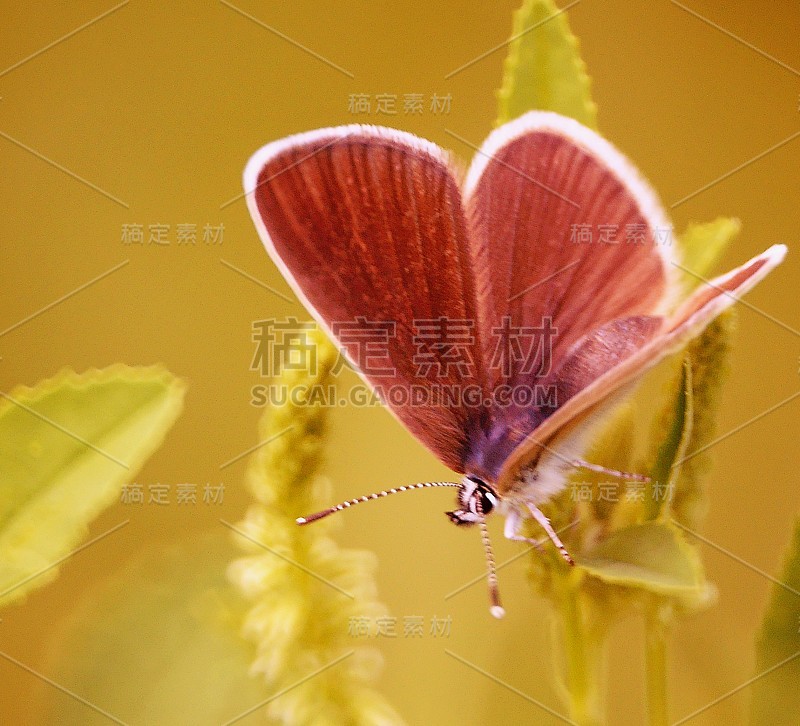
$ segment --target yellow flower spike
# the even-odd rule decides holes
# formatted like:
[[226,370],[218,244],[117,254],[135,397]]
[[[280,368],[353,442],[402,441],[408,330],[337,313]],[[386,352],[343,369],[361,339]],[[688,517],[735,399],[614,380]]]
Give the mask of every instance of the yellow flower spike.
[[288,392],[284,403],[271,407],[260,422],[259,441],[270,442],[259,449],[247,474],[248,485],[257,500],[236,529],[246,536],[237,538],[248,555],[233,562],[228,569],[229,578],[252,604],[242,623],[242,635],[256,645],[256,656],[250,671],[262,675],[276,697],[266,707],[271,718],[295,726],[402,724],[401,718],[368,683],[380,667],[380,653],[357,644],[351,631],[355,617],[373,619],[386,611],[376,598],[375,559],[368,551],[341,550],[329,536],[332,524],[327,520],[302,529],[296,523],[296,517],[321,509],[330,499],[328,482],[317,474],[324,444],[326,409],[314,399],[314,392],[328,387],[337,352],[321,333],[308,331],[313,354],[306,369],[284,371],[275,384]]

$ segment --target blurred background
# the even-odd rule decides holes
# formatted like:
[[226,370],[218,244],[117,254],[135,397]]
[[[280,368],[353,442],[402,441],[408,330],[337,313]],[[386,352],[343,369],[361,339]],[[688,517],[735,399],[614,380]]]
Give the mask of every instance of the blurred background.
[[[172,486],[172,504],[114,505],[91,526],[95,536],[130,518],[125,528],[67,561],[58,580],[1,614],[0,649],[41,674],[62,673],[73,656],[63,628],[109,579],[124,583],[135,560],[157,575],[172,544],[192,542],[241,518],[252,497],[243,485],[247,456],[220,470],[220,466],[256,444],[260,407],[251,404],[251,389],[267,382],[251,365],[255,352],[252,321],[306,315],[263,250],[241,197],[241,172],[251,153],[268,141],[313,128],[357,122],[396,126],[436,142],[468,161],[473,153],[447,131],[478,145],[493,126],[505,47],[517,2],[372,3],[324,0],[285,3],[217,2],[135,0],[119,5],[94,1],[25,5],[3,2],[0,50],[0,148],[3,215],[0,227],[0,391],[33,384],[67,366],[80,372],[119,361],[134,365],[160,362],[189,383],[185,413],[135,481]],[[691,0],[691,11],[672,2],[577,0],[568,12],[591,76],[601,132],[631,158],[655,186],[667,208],[726,174],[731,175],[670,210],[676,229],[723,215],[740,217],[744,228],[719,265],[726,270],[779,241],[790,246],[788,261],[746,299],[755,309],[740,306],[738,338],[718,431],[727,433],[800,390],[800,264],[799,185],[800,117],[800,5],[788,0],[761,5]],[[371,549],[379,557],[379,594],[393,617],[450,618],[447,637],[372,639],[386,660],[379,686],[410,724],[557,724],[557,717],[448,655],[447,649],[552,709],[563,710],[552,676],[552,627],[547,604],[531,594],[522,557],[500,573],[508,616],[501,623],[489,618],[482,581],[451,598],[445,597],[483,572],[480,538],[450,525],[441,512],[451,506],[451,491],[394,498],[347,513],[337,536],[343,546]],[[719,587],[718,605],[679,624],[671,648],[671,716],[679,720],[743,683],[754,674],[754,640],[798,507],[800,400],[792,400],[718,444],[705,535],[715,546],[700,544],[710,579]],[[382,409],[349,407],[332,412],[326,467],[339,499],[409,482],[448,477],[448,472]],[[643,721],[642,624],[633,618],[614,629],[609,656],[611,724]],[[59,723],[53,714],[76,705],[71,697],[7,659],[0,661],[0,723]],[[740,723],[749,701],[746,687],[691,720],[692,724]],[[180,483],[225,485],[222,503],[178,507],[173,493]],[[144,628],[136,640],[156,658],[166,644]],[[520,550],[501,538],[501,521],[492,530],[501,562]],[[405,96],[422,96],[422,113],[405,113]],[[141,684],[121,678],[118,687],[135,701]],[[175,703],[191,700],[196,683],[170,693]],[[195,557],[219,568],[219,556],[200,548]],[[16,324],[83,285],[83,289],[24,323]],[[109,14],[48,49],[49,45],[105,13]],[[370,110],[352,106],[355,96],[369,96]],[[103,717],[85,709],[83,723],[103,723]],[[431,108],[433,96],[448,98],[447,107]],[[110,670],[120,653],[106,652]],[[259,713],[240,723],[262,723]]]

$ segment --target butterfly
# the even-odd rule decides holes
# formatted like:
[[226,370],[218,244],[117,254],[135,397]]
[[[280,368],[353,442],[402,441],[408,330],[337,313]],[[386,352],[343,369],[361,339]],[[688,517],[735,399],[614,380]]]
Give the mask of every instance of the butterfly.
[[647,370],[682,347],[782,261],[787,248],[777,244],[730,272],[700,285],[691,295],[683,291],[677,248],[665,238],[671,228],[655,193],[628,160],[602,137],[574,120],[549,112],[532,111],[492,131],[464,174],[443,148],[406,132],[376,126],[352,125],[310,131],[268,144],[252,155],[243,175],[248,208],[267,251],[305,307],[404,426],[445,465],[462,477],[460,482],[419,482],[352,499],[297,521],[304,525],[359,503],[402,491],[440,487],[458,487],[457,509],[446,514],[457,525],[479,525],[486,550],[492,615],[504,615],[485,519],[494,510],[505,516],[505,536],[523,541],[522,521],[533,516],[569,563],[573,560],[539,506],[563,490],[576,466],[607,472],[622,478],[647,479],[637,474],[608,470],[581,459],[600,423]]

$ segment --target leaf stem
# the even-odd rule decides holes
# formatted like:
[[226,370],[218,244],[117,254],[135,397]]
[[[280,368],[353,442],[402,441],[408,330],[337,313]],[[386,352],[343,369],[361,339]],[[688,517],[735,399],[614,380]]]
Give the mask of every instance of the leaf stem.
[[648,721],[650,726],[665,726],[669,723],[668,716],[667,681],[667,656],[666,627],[659,613],[659,604],[654,604],[648,609],[646,625],[645,648]]
[[575,583],[573,578],[567,576],[557,578],[563,582],[560,591],[561,606],[559,609],[562,619],[566,665],[566,678],[569,697],[570,718],[581,726],[601,726],[605,721],[602,709],[602,636],[598,629],[586,628],[585,611],[591,604],[582,597],[579,585]]

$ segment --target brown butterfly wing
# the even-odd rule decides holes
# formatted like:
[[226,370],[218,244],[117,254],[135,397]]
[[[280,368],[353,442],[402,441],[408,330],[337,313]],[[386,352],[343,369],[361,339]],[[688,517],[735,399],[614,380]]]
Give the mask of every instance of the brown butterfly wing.
[[[658,244],[653,230],[669,230],[654,194],[620,153],[588,129],[554,114],[533,112],[493,132],[473,164],[466,182],[465,206],[445,153],[434,145],[394,130],[359,126],[325,129],[271,144],[255,154],[244,173],[248,205],[265,246],[303,303],[335,338],[370,383],[384,390],[432,389],[479,392],[478,403],[467,406],[463,399],[404,403],[388,400],[390,408],[412,433],[454,471],[476,473],[509,489],[520,466],[534,462],[552,436],[577,420],[676,347],[728,303],[723,294],[700,290],[668,322],[662,317],[672,303],[670,248]],[[555,330],[551,347],[502,367],[494,360],[504,327],[512,332],[539,327],[547,317]],[[419,321],[462,323],[459,365],[452,365],[447,347],[425,349],[425,363],[420,364]],[[557,398],[535,405],[497,405],[481,403],[500,386],[554,389]],[[383,353],[364,360],[365,349],[342,334],[341,323],[368,334],[376,323],[394,322]],[[769,253],[761,264],[757,259],[721,281],[741,293],[776,263]],[[574,234],[587,225],[595,236],[614,229],[616,238],[581,243]]]
[[[429,391],[435,384],[449,390],[470,385],[485,389],[476,290],[459,187],[444,151],[435,146],[402,132],[366,126],[348,126],[302,134],[267,146],[253,156],[244,174],[249,207],[266,248],[300,298],[372,385],[398,393],[417,385]],[[399,396],[387,403],[403,424],[450,468],[462,472],[473,410],[452,402],[404,403]],[[439,322],[444,318],[458,350],[435,343]]]
[[598,349],[598,337],[605,335],[602,330],[586,339],[565,362],[564,369],[569,372],[567,388],[570,394],[566,402],[526,438],[504,462],[497,484],[501,494],[506,494],[518,485],[516,477],[521,468],[535,466],[538,460],[547,453],[558,456],[558,439],[567,428],[577,427],[599,407],[621,389],[636,382],[650,369],[667,356],[677,351],[698,334],[718,315],[731,306],[781,262],[786,254],[785,245],[775,245],[735,270],[701,285],[670,317],[663,319],[657,331],[637,336],[636,349],[603,372],[597,370],[595,359]]
[[[481,339],[492,348],[483,352],[492,386],[539,388],[541,403],[493,409],[489,429],[475,433],[466,468],[492,481],[515,446],[566,401],[577,383],[584,385],[640,346],[659,324],[653,320],[668,307],[672,286],[671,248],[655,236],[669,233],[668,224],[654,193],[622,155],[598,135],[574,121],[551,113],[531,112],[493,132],[474,159],[465,186],[465,203],[472,236],[472,253],[479,291],[480,317],[486,327]],[[578,378],[562,370],[566,360],[585,337],[617,320],[627,320],[623,328],[605,332],[606,345],[602,355],[584,355],[584,361],[591,361],[592,375]],[[512,366],[498,366],[497,331],[505,328],[516,332],[516,350],[504,352],[519,359]],[[541,344],[545,333],[536,333],[548,318],[553,326],[549,344]]]

